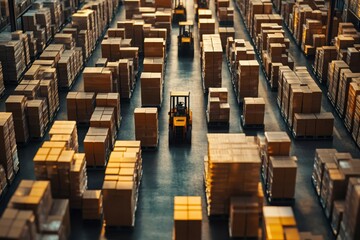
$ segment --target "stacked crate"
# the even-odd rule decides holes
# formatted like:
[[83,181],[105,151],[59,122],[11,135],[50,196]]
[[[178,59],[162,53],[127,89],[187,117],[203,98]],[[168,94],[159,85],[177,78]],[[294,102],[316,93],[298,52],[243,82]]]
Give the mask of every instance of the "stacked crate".
[[316,48],[319,47],[326,45],[325,30],[321,21],[312,19],[306,19],[305,22],[305,26],[303,26],[303,30],[301,44],[301,48],[303,52],[304,52],[306,56],[314,56],[316,53]]
[[199,36],[200,41],[204,40],[203,39],[203,35],[205,34],[209,35],[210,34],[215,34],[215,19],[210,19],[200,18],[198,22]]
[[96,107],[91,117],[90,122],[90,127],[102,128],[106,128],[109,130],[110,146],[111,147],[112,147],[116,138],[116,131],[115,112],[115,108],[113,107]]
[[134,112],[135,132],[135,139],[141,142],[141,146],[144,147],[157,147],[158,145],[159,138],[158,121],[158,113],[157,108],[135,108]]
[[358,106],[357,101],[357,96],[360,95],[360,80],[359,78],[355,78],[354,81],[349,84],[348,98],[345,116],[344,123],[346,127],[350,132],[354,130],[353,129],[354,118],[357,106]]
[[112,73],[111,71],[101,67],[86,67],[83,72],[84,84],[84,90],[85,92],[106,93],[113,92],[113,86]]
[[28,123],[29,130],[29,134],[31,138],[39,139],[43,137],[44,136],[48,126],[49,122],[48,107],[46,103],[45,99],[37,100],[31,100],[26,103],[27,116],[29,120]]
[[96,95],[96,106],[101,107],[114,107],[115,109],[115,120],[116,128],[119,130],[121,122],[122,116],[121,118],[120,99],[120,95],[117,93],[100,93]]
[[242,121],[244,126],[249,125],[264,125],[265,107],[265,102],[263,98],[244,98],[243,109],[243,117]]
[[325,83],[327,82],[328,71],[328,67],[330,62],[337,59],[337,54],[336,47],[334,46],[323,46],[317,48],[314,63],[314,67],[316,74],[319,78],[320,82]]
[[229,7],[219,7],[217,10],[217,16],[220,25],[226,25],[231,26],[233,25],[234,17],[234,9],[235,8],[227,6]]
[[186,240],[190,239],[195,240],[202,240],[202,211],[201,196],[174,196],[174,216],[173,239],[176,240]]
[[140,0],[125,0],[123,1],[124,3],[126,15],[126,19],[132,19],[134,14],[137,14],[139,12],[140,4]]
[[5,103],[6,109],[6,111],[11,112],[13,116],[14,126],[15,132],[16,142],[21,143],[25,143],[28,141],[29,137],[29,132],[28,123],[26,115],[26,98],[27,97],[23,96],[10,95],[7,99]]
[[86,135],[83,144],[84,142],[84,150],[86,157],[86,162],[87,166],[97,166],[102,167],[106,166],[108,155],[110,151],[111,145],[111,140],[108,128],[92,127],[90,127]]
[[141,75],[141,104],[144,108],[145,106],[150,107],[157,107],[161,106],[163,97],[163,91],[162,74],[157,72],[143,72]]
[[19,210],[7,208],[0,219],[0,226],[2,230],[0,233],[0,238],[5,239],[26,239],[24,238],[32,239],[36,239],[37,237],[35,219],[33,212],[28,210]]
[[334,119],[334,115],[330,112],[324,112],[322,113],[311,114],[297,113],[294,114],[293,133],[295,137],[318,137],[316,138],[330,137],[333,135]]
[[32,100],[37,98],[39,94],[40,82],[39,80],[24,80],[19,83],[19,84],[15,89],[13,94],[16,95],[25,95],[26,99],[28,100]]
[[82,202],[82,218],[85,220],[101,220],[103,214],[102,201],[102,195],[101,190],[85,190],[83,195]]
[[119,60],[119,69],[120,73],[119,77],[120,95],[121,98],[130,99],[132,95],[132,93],[135,83],[133,75],[133,73],[131,70],[131,61],[127,59],[123,59]]
[[239,103],[242,102],[245,97],[258,97],[259,74],[259,65],[257,61],[258,60],[240,60],[239,62],[237,75],[238,81],[237,79],[238,85],[237,99]]
[[328,96],[333,106],[336,106],[338,93],[339,89],[339,84],[341,77],[341,71],[348,69],[349,69],[349,67],[344,61],[340,60],[334,60],[336,61],[332,61],[329,65],[328,76],[328,80],[327,84],[328,88]]
[[[258,192],[259,175],[259,171],[261,160],[259,155],[259,151],[254,138],[245,136],[245,134],[207,134],[208,142],[208,154],[205,158],[205,176],[204,176],[206,188],[207,209],[208,215],[225,215],[229,214],[231,197],[238,196],[257,196]],[[222,157],[226,155],[228,157]]]
[[232,27],[219,27],[218,30],[220,36],[221,42],[221,44],[224,51],[226,48],[227,41],[228,37],[232,37],[234,40],[235,36],[235,29]]
[[[50,235],[60,239],[65,239],[70,237],[70,224],[69,201],[66,199],[53,199],[51,185],[49,181],[42,181],[22,180],[8,204],[5,212],[5,216],[11,214],[10,211],[14,212],[14,210],[23,211],[29,211],[33,214],[34,218],[29,218],[29,220],[24,222],[29,224],[29,228],[30,234],[36,234],[36,237],[45,238]],[[22,230],[14,228],[8,230],[9,232]],[[35,230],[32,222],[34,219],[36,228]],[[27,212],[28,216],[31,217],[31,214]],[[54,223],[55,219],[57,220],[55,225]],[[34,235],[29,235],[25,237],[33,236]]]
[[59,87],[69,89],[73,84],[81,70],[83,65],[83,57],[81,48],[75,48],[71,50],[65,50],[62,54],[57,66],[58,72],[58,79]]
[[277,14],[257,14],[255,15],[254,16],[254,25],[253,27],[251,36],[252,36],[254,42],[256,42],[256,38],[261,32],[261,25],[265,23],[271,23],[276,24],[281,26],[282,22],[282,21],[281,17]]
[[35,176],[37,180],[46,180],[50,181],[53,196],[60,198],[68,198],[70,201],[70,206],[73,208],[81,208],[81,201],[84,190],[87,188],[87,182],[86,163],[85,154],[77,153],[73,150],[65,150],[66,146],[66,142],[57,142],[49,141],[43,143],[42,147],[37,152],[33,159],[34,163]]
[[79,148],[78,141],[78,136],[77,132],[76,123],[75,121],[64,121],[56,120],[58,121],[54,121],[53,125],[50,130],[49,133],[50,141],[57,142],[65,142],[66,144],[65,146],[67,150],[73,150],[77,152]]
[[217,122],[224,122],[229,123],[230,117],[230,106],[228,102],[228,90],[225,88],[209,88],[209,91],[207,109],[206,114],[208,123]]
[[299,233],[293,211],[291,207],[263,206],[263,230],[265,239],[300,239]]
[[16,142],[15,137],[15,133],[12,113],[2,112],[0,115],[0,133],[1,131],[0,140],[1,138],[0,145],[0,163],[4,167],[6,174],[7,179],[10,184],[14,180],[15,176],[19,169],[19,162]]
[[[34,37],[33,39],[33,43],[28,46],[32,48],[36,49],[39,53],[43,51],[48,40],[48,36],[50,29],[49,20],[50,22],[49,16],[47,11],[43,12],[43,14],[39,13],[39,15],[36,14],[36,11],[29,11],[24,14],[22,18],[23,20],[23,30],[27,32],[28,36],[30,34]],[[42,24],[39,23],[41,22]]]
[[57,33],[54,37],[54,43],[57,44],[62,44],[64,45],[66,50],[72,50],[75,46],[76,44],[72,34],[61,33]]
[[92,115],[95,108],[95,93],[91,92],[69,92],[66,98],[67,106],[67,114],[68,120],[77,121],[75,122],[84,123],[89,123],[90,121],[91,115]]
[[242,10],[247,13],[243,14],[245,17],[246,26],[250,34],[250,36],[256,36],[253,34],[255,30],[255,24],[256,20],[255,19],[257,15],[261,15],[266,16],[264,15],[269,15],[272,13],[271,2],[267,0],[264,0],[260,1],[247,1],[249,2],[243,5],[247,8]]
[[79,30],[79,40],[78,44],[81,48],[82,46],[82,50],[84,53],[85,59],[87,59],[92,51],[95,45],[97,39],[95,33],[96,28],[95,25],[95,11],[90,9],[84,9],[79,11],[78,11],[72,15],[72,25],[77,27]]
[[156,57],[165,58],[165,54],[164,39],[162,38],[145,38],[144,41],[144,57]]
[[[137,199],[140,181],[142,174],[142,161],[140,143],[139,141],[117,141],[115,144],[114,151],[110,154],[109,162],[106,168],[105,173],[104,181],[102,189],[103,197],[103,201],[104,219],[106,226],[134,226],[135,222],[135,212],[137,204]],[[114,204],[119,207],[114,208]]]
[[201,60],[202,64],[201,66],[202,70],[201,75],[202,73],[202,79],[203,89],[206,93],[210,87],[216,88],[220,88],[222,83],[222,49],[220,36],[218,34],[214,34],[210,35],[206,34],[203,36],[203,40],[201,46]]

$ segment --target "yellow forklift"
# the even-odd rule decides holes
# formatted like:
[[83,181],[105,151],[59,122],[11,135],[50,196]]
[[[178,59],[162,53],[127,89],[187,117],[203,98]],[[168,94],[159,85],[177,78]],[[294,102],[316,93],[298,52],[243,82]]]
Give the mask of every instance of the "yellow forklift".
[[187,17],[186,8],[183,2],[183,0],[175,0],[174,3],[173,15],[172,20],[173,18],[173,23],[177,23],[176,24],[182,21],[186,21]]
[[209,9],[209,0],[195,0],[194,7],[195,5],[195,20],[198,21],[198,13],[199,9]]
[[179,22],[179,26],[178,45],[178,56],[188,56],[193,57],[194,55],[194,39],[192,34],[193,22],[194,21],[188,21],[184,22]]
[[170,91],[170,110],[168,114],[169,116],[169,145],[176,143],[183,142],[191,144],[192,120],[192,112],[190,109],[190,91]]

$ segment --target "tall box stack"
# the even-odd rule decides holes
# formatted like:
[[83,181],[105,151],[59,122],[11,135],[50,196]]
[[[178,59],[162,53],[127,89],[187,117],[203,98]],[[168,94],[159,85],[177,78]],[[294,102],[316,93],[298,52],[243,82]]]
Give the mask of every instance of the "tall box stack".
[[0,227],[2,230],[0,233],[0,238],[5,239],[36,239],[37,237],[35,219],[33,212],[29,210],[18,210],[14,209],[6,208],[3,214],[0,219]]
[[82,52],[81,48],[76,48],[72,50],[65,50],[62,54],[57,66],[58,72],[58,79],[59,87],[67,89],[71,88],[74,82],[76,77],[79,73],[83,65],[83,59]]
[[341,116],[344,116],[346,109],[347,100],[348,96],[349,88],[349,84],[354,80],[352,79],[359,78],[360,76],[360,72],[352,72],[352,70],[348,69],[341,69],[340,72],[340,77],[338,89],[338,95],[337,97],[336,108]]
[[199,36],[200,41],[204,40],[203,39],[203,35],[206,34],[215,34],[215,19],[210,19],[200,18],[198,22]]
[[173,239],[176,240],[186,240],[190,239],[195,240],[202,240],[202,211],[201,196],[174,196],[174,216]]
[[268,157],[273,156],[289,156],[290,152],[291,141],[289,137],[286,132],[265,132],[265,138],[266,154]]
[[265,102],[263,98],[246,98],[248,97],[244,98],[243,109],[243,125],[264,125],[265,107]]
[[83,195],[82,204],[82,218],[86,220],[101,220],[103,213],[102,202],[103,199],[102,195],[101,190],[85,190]]
[[337,54],[336,47],[334,46],[323,46],[317,48],[314,63],[314,67],[317,75],[320,80],[320,82],[327,83],[328,71],[328,67],[330,62],[337,59]]
[[105,128],[109,129],[110,145],[110,147],[112,147],[116,138],[116,134],[115,113],[115,108],[113,107],[96,107],[91,117],[90,122],[90,127]]
[[106,166],[108,155],[110,151],[111,143],[110,145],[111,139],[110,140],[109,128],[90,127],[86,135],[83,144],[84,142],[84,150],[86,157],[86,165],[89,166],[97,166],[102,167]]
[[42,138],[45,134],[45,130],[46,132],[49,123],[48,112],[48,107],[45,100],[43,99],[41,100],[31,100],[27,101],[27,116],[29,120],[28,122],[29,124],[29,134],[31,138],[38,138],[36,139]]
[[233,238],[237,237],[246,238],[257,238],[259,233],[259,218],[260,210],[261,206],[256,196],[245,196],[243,197],[235,197],[231,198],[230,206],[229,227],[229,235]]
[[59,109],[59,97],[57,89],[57,84],[56,82],[52,80],[45,79],[40,81],[40,94],[39,94],[41,98],[45,98],[46,102],[48,106],[49,118],[50,121],[54,119],[55,115]]
[[0,115],[0,140],[1,138],[0,145],[0,164],[2,164],[5,170],[7,177],[8,182],[11,183],[14,179],[15,175],[19,169],[19,162],[16,142],[15,137],[15,133],[13,120],[12,113],[2,112]]
[[326,163],[331,163],[335,164],[335,155],[338,151],[335,149],[316,149],[315,151],[315,155],[313,168],[312,177],[312,181],[316,191],[317,195],[320,196],[325,168]]
[[235,38],[235,29],[232,27],[219,27],[218,30],[220,37],[223,50],[225,50],[228,37],[232,37]]
[[59,33],[54,36],[54,43],[57,44],[63,44],[67,50],[71,50],[75,47],[76,43],[75,42],[75,38],[74,40],[72,34]]
[[29,132],[28,123],[26,115],[26,97],[22,95],[17,96],[15,95],[10,95],[7,99],[5,103],[6,109],[7,112],[11,112],[13,116],[14,125],[15,131],[16,142],[21,143],[25,143],[28,141],[29,137]]
[[225,88],[209,88],[208,102],[206,114],[207,114],[207,119],[208,123],[211,122],[227,122],[228,124],[230,117],[230,106],[228,102],[228,90]]
[[341,71],[347,69],[349,69],[349,67],[344,61],[340,60],[336,61],[332,61],[329,65],[328,80],[327,84],[328,88],[328,95],[330,100],[334,107],[335,105],[336,107],[338,93],[339,87],[339,83],[341,79]]
[[55,120],[49,132],[49,136],[51,141],[58,142],[65,142],[66,144],[65,146],[67,150],[73,150],[77,152],[79,147],[78,144],[78,137],[76,123],[75,121],[63,121],[57,120],[56,122]]
[[163,86],[161,73],[151,72],[143,72],[141,75],[141,103],[143,107],[157,107],[161,106],[163,97]]
[[75,122],[84,123],[89,123],[90,121],[91,115],[92,115],[95,108],[95,94],[92,92],[69,92],[66,98],[67,106],[67,112],[68,120],[77,121]]
[[84,70],[83,74],[84,82],[84,91],[89,92],[102,93],[106,93],[113,92],[113,84],[112,75],[111,71],[107,70],[105,69],[107,68],[97,67],[86,67]]
[[134,14],[138,14],[139,12],[140,4],[140,0],[125,0],[123,1],[124,3],[126,15],[126,19],[132,19]]
[[240,62],[239,60],[238,73],[238,92],[237,94],[238,102],[242,102],[245,97],[258,97],[259,74],[259,65],[257,61],[258,60],[250,60],[246,61],[242,60]]
[[120,84],[119,82],[120,90],[120,97],[123,98],[130,99],[132,94],[132,91],[134,86],[131,81],[130,70],[130,61],[127,59],[123,59],[119,60],[119,68],[120,74],[119,78]]
[[293,211],[291,207],[263,206],[263,229],[265,239],[300,239],[299,233]]
[[39,94],[40,82],[39,80],[22,80],[19,84],[15,89],[14,91],[14,95],[25,95],[27,99],[28,100],[32,100],[37,98]]
[[[109,162],[106,168],[105,173],[104,181],[102,189],[103,197],[103,201],[104,219],[106,226],[135,226],[135,213],[137,202],[138,191],[142,172],[142,163],[140,143],[139,141],[116,141],[114,151],[110,154]],[[118,207],[114,208],[115,203]]]
[[144,41],[144,57],[158,57],[165,58],[165,52],[164,43],[164,39],[162,38],[145,38]]
[[[119,85],[120,78],[119,80],[120,72],[120,68],[119,63],[118,61],[114,62],[108,62],[107,59],[101,58],[103,59],[98,59],[104,61],[104,62],[99,61],[100,66],[107,67],[105,68],[109,70],[112,72],[113,86],[113,92],[116,93],[116,92],[120,93],[120,83]],[[96,66],[98,66],[97,63]]]
[[80,47],[82,47],[82,50],[87,53],[86,56],[89,56],[95,45],[96,39],[94,35],[95,33],[95,18],[94,20],[95,11],[90,9],[85,9],[78,11],[72,15],[72,24],[73,26],[78,28],[80,32],[80,36],[82,40],[80,42]]
[[344,123],[346,127],[349,131],[352,131],[353,126],[354,118],[356,107],[356,100],[358,95],[360,95],[360,83],[358,83],[358,79],[359,81],[360,79],[356,78],[355,81],[350,83],[349,88],[347,106],[345,116]]
[[214,34],[210,35],[206,33],[203,37],[201,52],[202,68],[202,76],[203,88],[206,93],[210,87],[216,88],[220,88],[222,83],[222,49],[220,37],[218,34]]
[[[19,185],[7,206],[7,210],[22,210],[31,211],[35,218],[36,229],[34,231],[31,225],[32,232],[36,232],[41,239],[48,236],[53,236],[59,239],[64,239],[69,238],[71,229],[70,224],[69,201],[66,199],[53,199],[51,195],[52,193],[49,181],[42,181],[22,180]],[[55,220],[57,224],[53,224]]]
[[141,146],[144,147],[157,147],[158,145],[159,138],[158,121],[158,113],[157,108],[135,108],[134,112],[135,132],[135,139],[141,142]]
[[116,128],[119,130],[121,122],[122,117],[121,116],[120,100],[120,96],[119,93],[100,93],[96,95],[96,106],[101,107],[114,107],[115,109],[115,118]]
[[238,196],[258,196],[259,171],[261,162],[259,150],[254,137],[248,137],[243,134],[207,134],[208,142],[208,154],[205,158],[205,177],[204,175],[206,189],[207,209],[208,215],[225,215],[229,214],[231,197]]
[[41,148],[40,147],[33,159],[35,175],[37,180],[50,180],[52,195],[59,198],[66,198],[70,199],[70,206],[73,208],[81,208],[81,199],[84,191],[87,187],[87,182],[86,163],[85,154],[77,153],[72,150],[65,150],[65,142],[54,142],[50,141],[48,142],[44,142]]
[[321,21],[312,19],[308,19],[304,20],[306,21],[303,31],[302,35],[301,48],[303,52],[304,52],[306,56],[314,56],[316,52],[316,48],[319,47],[324,46],[326,41],[325,36],[325,32]]
[[339,239],[352,239],[354,240],[360,238],[360,232],[358,227],[360,223],[360,178],[350,178],[347,188],[345,203],[344,205],[345,207],[343,215],[343,220],[340,228]]
[[293,199],[295,195],[296,176],[297,170],[297,157],[291,157],[279,156],[281,157],[274,156],[269,157],[269,163],[267,180],[267,193],[271,201],[278,199]]

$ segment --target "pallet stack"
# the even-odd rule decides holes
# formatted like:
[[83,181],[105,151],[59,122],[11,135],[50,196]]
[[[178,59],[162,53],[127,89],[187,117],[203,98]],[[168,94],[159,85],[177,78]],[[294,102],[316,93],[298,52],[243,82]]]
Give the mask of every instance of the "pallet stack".
[[45,135],[49,122],[48,107],[45,99],[41,99],[36,100],[31,100],[26,102],[27,116],[29,120],[28,122],[29,132],[30,137],[34,139],[40,139]]
[[[245,134],[207,134],[208,142],[208,154],[205,158],[205,178],[207,206],[207,212],[209,216],[216,215],[228,215],[230,208],[230,198],[236,196],[257,196],[258,192],[259,174],[259,170],[261,162],[259,151],[254,138],[245,136]],[[226,158],[222,157],[226,155]],[[241,171],[245,169],[247,171]]]
[[300,239],[299,233],[293,211],[291,207],[263,206],[263,230],[265,239]]
[[115,108],[115,123],[117,130],[119,130],[121,122],[122,116],[121,118],[120,99],[120,95],[117,93],[100,93],[96,95],[96,106],[101,107],[111,107]]
[[316,48],[316,51],[314,63],[314,71],[315,71],[318,78],[321,83],[327,83],[328,71],[329,63],[337,59],[337,54],[336,47],[334,46],[324,46]]
[[[236,75],[236,74],[238,67],[239,60],[254,60],[255,58],[255,52],[253,47],[249,41],[245,41],[244,39],[235,39],[231,37],[230,36],[227,40],[226,52],[227,60],[230,65],[230,67],[232,75]],[[237,78],[233,76],[232,79],[233,83],[235,87],[237,93],[238,82],[237,84]]]
[[120,76],[119,74],[120,97],[123,98],[130,99],[132,95],[132,92],[134,88],[135,84],[133,72],[131,67],[132,62],[130,60],[126,59],[122,59],[120,60],[119,61],[119,66]]
[[232,27],[219,27],[218,30],[220,36],[221,42],[222,47],[224,51],[226,49],[227,39],[230,37],[235,38],[235,29]]
[[328,79],[327,83],[328,89],[328,96],[333,106],[336,106],[338,93],[339,89],[339,84],[341,77],[341,72],[344,70],[349,69],[349,67],[344,61],[340,60],[334,60],[336,61],[332,61],[329,65],[328,74]]
[[243,109],[243,117],[242,121],[244,126],[260,126],[264,125],[265,107],[265,102],[263,98],[246,98],[248,97],[244,98]]
[[87,186],[87,178],[85,154],[77,153],[73,150],[65,150],[66,146],[66,142],[58,142],[48,141],[43,143],[42,147],[37,152],[33,159],[34,163],[35,176],[37,180],[46,180],[50,181],[53,196],[59,198],[68,198],[70,201],[70,207],[75,208],[81,208],[81,202],[83,193]]
[[334,115],[330,112],[325,112],[321,113],[312,114],[302,113],[294,113],[293,133],[295,137],[299,138],[303,137],[318,138],[328,138],[332,137],[333,133],[334,121]]
[[139,12],[140,4],[140,0],[125,0],[123,1],[124,3],[126,15],[126,19],[132,19],[134,14],[137,14]]
[[86,165],[92,167],[102,167],[106,166],[107,161],[111,146],[111,140],[109,130],[108,128],[90,127],[85,137],[84,142],[84,150],[86,157]]
[[91,117],[90,122],[90,127],[102,128],[106,128],[109,130],[110,146],[111,147],[112,147],[116,138],[116,132],[117,134],[116,127],[117,125],[115,121],[115,108],[113,107],[96,107]]
[[215,34],[215,19],[209,19],[201,18],[198,20],[199,38],[201,42],[203,40],[203,36],[204,34],[208,35],[211,34]]
[[239,4],[244,6],[242,7],[246,7],[246,9],[243,9],[243,15],[245,20],[246,26],[250,34],[250,36],[256,36],[252,33],[254,33],[255,27],[255,19],[256,15],[259,15],[268,16],[272,13],[272,9],[271,2],[267,0],[264,0],[260,1],[248,1],[248,2],[244,4]]
[[106,93],[113,92],[113,86],[112,73],[111,71],[101,67],[85,67],[84,72],[83,70],[84,86],[84,90],[85,92]]
[[32,211],[28,210],[19,210],[7,208],[0,219],[0,226],[2,230],[0,234],[0,238],[5,239],[23,239],[27,238],[32,239],[36,239],[37,235],[36,230],[35,217]]
[[228,102],[228,90],[225,88],[209,88],[208,102],[206,114],[208,123],[217,123],[221,122],[225,123],[229,123],[230,117],[230,106]]
[[23,95],[25,96],[27,100],[33,100],[37,98],[39,96],[40,82],[39,80],[24,80],[19,83],[19,84],[15,89],[13,93],[15,95]]
[[308,56],[314,56],[316,53],[316,48],[319,47],[326,45],[326,40],[325,33],[326,35],[326,30],[323,26],[322,22],[318,20],[310,19],[306,19],[305,22],[305,26],[303,26],[303,30],[301,44],[301,48],[305,55]]
[[[70,237],[70,230],[71,232],[70,224],[69,201],[66,199],[54,199],[52,196],[52,191],[50,181],[42,181],[22,180],[8,204],[2,218],[3,218],[5,214],[5,218],[16,213],[15,211],[27,212],[26,213],[28,221],[23,221],[28,226],[17,226],[15,223],[12,228],[7,227],[8,233],[15,232],[21,237],[19,231],[28,229],[29,232],[21,232],[24,234],[30,234],[25,237],[29,238],[35,234],[36,234],[35,238],[39,236],[42,237],[53,236],[60,239],[65,239]],[[33,220],[36,226],[34,230]],[[55,218],[57,220],[54,225]]]
[[203,88],[204,92],[207,92],[210,87],[216,88],[220,88],[222,84],[222,51],[221,40],[219,34],[203,34],[203,40],[201,46],[201,51],[202,73],[201,71],[202,76],[202,80]]
[[101,219],[103,215],[103,209],[102,205],[103,197],[101,191],[102,190],[85,190],[83,195],[82,202],[82,216],[83,220],[101,220]]
[[79,148],[78,141],[78,136],[77,132],[76,123],[75,121],[64,121],[56,120],[58,121],[54,121],[53,125],[50,130],[49,133],[50,141],[57,142],[65,142],[66,144],[65,146],[66,150],[73,150],[77,153]]
[[[360,80],[359,78],[355,78],[354,81],[349,84],[349,88],[347,106],[344,121],[345,126],[348,130],[348,131],[352,132],[353,130],[354,117],[356,112],[356,109],[358,105],[357,102],[357,98],[359,94],[360,96]],[[358,129],[354,129],[355,131]]]
[[145,38],[144,41],[144,57],[159,57],[165,59],[165,54],[164,39],[162,38]]
[[141,105],[144,107],[160,107],[162,103],[163,95],[163,89],[162,74],[157,72],[143,72],[141,75]]
[[10,95],[7,99],[5,103],[6,109],[6,111],[11,112],[13,116],[14,126],[15,132],[16,142],[21,143],[27,143],[27,142],[29,138],[29,130],[27,118],[26,113],[26,97],[22,95],[16,96],[18,95]]
[[239,62],[237,76],[238,87],[237,98],[238,103],[242,102],[245,97],[258,97],[259,74],[259,65],[257,61],[258,60],[240,60]]
[[65,50],[62,54],[57,67],[59,75],[58,76],[59,87],[61,88],[70,89],[76,79],[82,68],[83,64],[83,57],[81,48],[75,48],[72,50]]
[[144,147],[157,147],[158,145],[159,140],[158,117],[158,113],[157,108],[135,108],[134,112],[135,132],[135,139],[141,142],[141,146]]
[[174,216],[173,239],[176,240],[186,240],[190,239],[195,240],[202,240],[202,211],[201,196],[174,196]]
[[90,121],[91,115],[93,114],[95,107],[95,93],[91,92],[69,92],[66,98],[67,106],[67,114],[68,120],[75,121],[81,123],[89,123]]
[[0,127],[1,133],[0,137],[1,141],[0,146],[0,164],[2,164],[5,170],[7,179],[9,184],[13,182],[15,176],[19,169],[19,161],[16,142],[15,137],[15,133],[12,113],[2,112],[0,115]]
[[66,33],[57,33],[54,37],[54,43],[57,44],[62,44],[64,45],[66,50],[71,50],[76,46],[75,39],[74,39],[72,34]]
[[[109,162],[106,168],[104,181],[102,189],[103,197],[103,201],[104,219],[106,226],[135,226],[135,214],[137,203],[137,199],[140,182],[142,174],[142,162],[140,141],[117,141],[115,144],[114,151],[110,154]],[[114,204],[120,207],[114,208]]]
[[229,26],[233,26],[234,18],[234,9],[235,8],[227,6],[229,7],[219,7],[217,10],[217,17],[219,21],[219,24],[222,25]]

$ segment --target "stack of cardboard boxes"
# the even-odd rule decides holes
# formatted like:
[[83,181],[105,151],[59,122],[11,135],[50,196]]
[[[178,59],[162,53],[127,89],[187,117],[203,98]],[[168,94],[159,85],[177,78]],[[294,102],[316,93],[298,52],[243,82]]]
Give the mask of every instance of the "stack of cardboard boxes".
[[242,102],[245,97],[258,97],[259,74],[259,65],[257,61],[257,60],[241,60],[239,61],[237,77],[238,77],[238,87],[237,98],[238,102]]
[[111,141],[110,137],[109,130],[108,128],[93,127],[90,127],[85,137],[84,142],[84,150],[86,157],[86,162],[87,166],[97,166],[101,167],[106,166],[108,156],[110,152],[111,145]]
[[265,102],[263,98],[244,98],[243,109],[243,117],[242,121],[244,126],[251,125],[264,125],[265,107]]
[[27,100],[31,100],[36,99],[39,95],[40,81],[38,80],[24,80],[19,83],[19,85],[15,88],[14,93],[14,95],[25,95],[27,99]]
[[75,39],[73,39],[73,35],[68,33],[59,33],[54,36],[54,43],[57,44],[62,44],[64,45],[66,50],[71,50],[75,47],[76,43],[75,44]]
[[293,130],[295,137],[330,137],[333,135],[334,119],[334,115],[330,112],[325,112],[321,113],[310,114],[294,113],[294,121]]
[[234,17],[234,9],[235,8],[227,6],[229,7],[219,7],[217,10],[217,16],[220,25],[227,25],[231,26],[233,25]]
[[83,195],[82,206],[82,218],[85,220],[101,220],[103,214],[102,201],[102,195],[101,190],[85,190]]
[[77,152],[79,148],[78,141],[78,136],[77,132],[76,123],[75,121],[64,121],[56,120],[58,121],[54,121],[53,125],[50,130],[49,133],[50,141],[57,142],[65,142],[65,148],[68,150],[73,150]]
[[220,36],[221,42],[221,44],[224,51],[226,48],[227,41],[228,37],[232,37],[234,40],[235,36],[235,29],[232,27],[219,27],[218,30]]
[[26,115],[26,97],[22,95],[16,96],[18,95],[10,95],[7,99],[5,103],[6,109],[7,112],[11,112],[13,116],[14,125],[15,131],[16,142],[21,143],[25,143],[27,142],[29,138],[29,134],[28,123]]
[[29,120],[28,122],[29,124],[29,134],[31,138],[35,138],[37,139],[42,138],[45,134],[45,132],[47,129],[49,122],[48,107],[45,100],[43,99],[41,100],[31,100],[27,101],[27,107],[26,105],[27,112],[27,116]]
[[163,89],[162,74],[158,72],[143,72],[141,75],[141,105],[144,107],[157,107],[161,106],[163,97]]
[[202,240],[202,211],[201,196],[174,196],[174,217],[173,240],[186,240],[190,239],[195,240]]
[[90,121],[91,115],[92,115],[95,108],[95,94],[92,92],[69,92],[66,98],[67,106],[67,114],[68,120],[77,121],[75,122],[84,123],[89,123]]
[[65,150],[66,142],[57,142],[49,141],[43,143],[42,147],[37,152],[33,160],[36,179],[41,180],[50,180],[52,195],[59,198],[68,198],[70,201],[70,206],[73,208],[81,208],[81,202],[83,193],[87,186],[87,178],[85,154],[77,153],[73,150]]
[[5,170],[8,182],[11,183],[14,179],[15,175],[19,169],[19,161],[16,142],[15,137],[15,133],[12,113],[3,112],[0,116],[0,128],[1,132],[0,139],[1,139],[0,144],[0,164],[2,164]]
[[122,116],[121,118],[120,99],[120,95],[117,93],[100,93],[96,95],[96,106],[101,107],[114,107],[115,109],[115,120],[116,128],[119,129],[120,127]]
[[83,74],[84,80],[84,91],[89,92],[102,93],[106,93],[113,92],[113,86],[112,73],[111,71],[101,67],[86,67],[84,70]]
[[136,108],[134,111],[135,133],[135,139],[141,142],[141,146],[144,147],[157,147],[158,145],[159,138],[158,121],[158,113],[157,108]]
[[111,147],[112,147],[116,138],[116,133],[117,133],[116,129],[115,114],[115,108],[113,107],[96,107],[91,117],[90,122],[90,127],[102,128],[106,128],[109,130],[110,146]]
[[[256,143],[254,137],[248,137],[243,134],[207,134],[208,142],[208,154],[205,158],[205,177],[207,208],[208,215],[229,214],[230,208],[230,198],[236,196],[258,196],[259,170],[261,161],[257,144]],[[259,202],[257,198],[255,202]]]
[[35,219],[33,212],[29,210],[21,210],[11,209],[7,208],[0,219],[0,226],[2,230],[0,233],[0,238],[5,239],[36,239],[37,237]]
[[[104,181],[102,189],[103,197],[103,201],[104,219],[106,226],[134,226],[135,222],[135,213],[137,202],[137,198],[139,186],[142,174],[142,162],[140,141],[117,141],[113,151],[110,156],[108,165],[106,166]],[[119,207],[114,208],[115,204]]]
[[208,123],[215,122],[224,122],[229,123],[230,117],[230,106],[228,102],[228,92],[226,88],[209,88],[208,103],[206,114],[207,114],[207,119]]
[[201,46],[202,73],[201,71],[202,76],[203,88],[206,93],[210,87],[216,88],[220,88],[222,83],[222,51],[221,40],[219,34],[204,34]]
[[[1,219],[10,222],[14,221],[11,227],[5,225],[0,227],[5,233],[5,235],[11,238],[15,235],[17,239],[24,237],[32,239],[51,236],[60,239],[64,239],[69,238],[71,229],[70,224],[69,201],[66,199],[53,199],[51,186],[49,181],[42,181],[22,180],[11,199]],[[11,217],[17,215],[21,214],[20,221],[18,222]],[[15,223],[20,223],[23,222],[26,226],[19,226]]]
[[199,36],[200,41],[204,40],[203,39],[203,35],[206,34],[215,34],[215,19],[199,18],[198,22]]

